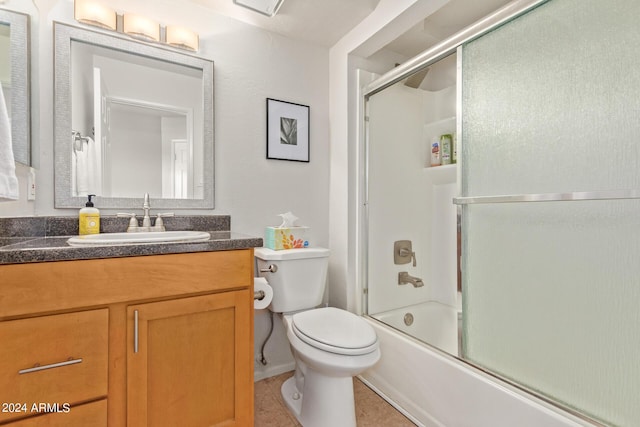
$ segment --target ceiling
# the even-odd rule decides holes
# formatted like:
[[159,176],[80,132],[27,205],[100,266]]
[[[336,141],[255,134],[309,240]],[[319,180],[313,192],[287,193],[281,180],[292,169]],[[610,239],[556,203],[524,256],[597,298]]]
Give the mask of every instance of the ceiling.
[[415,56],[430,47],[444,40],[510,2],[512,0],[450,0],[447,4],[399,37],[384,48],[400,54],[410,58]]
[[[380,0],[284,0],[276,16],[268,17],[243,7],[234,4],[232,0],[188,0],[191,2],[252,25],[292,38],[327,47],[333,46],[346,34],[357,25],[376,8]],[[408,58],[412,57],[508,3],[511,0],[450,0],[447,4],[389,44],[385,48]]]
[[278,33],[293,39],[301,40],[326,47],[331,47],[375,9],[380,0],[284,0],[277,14],[271,18],[246,8],[234,4],[232,0],[189,0],[190,2],[198,4],[214,11],[272,32]]

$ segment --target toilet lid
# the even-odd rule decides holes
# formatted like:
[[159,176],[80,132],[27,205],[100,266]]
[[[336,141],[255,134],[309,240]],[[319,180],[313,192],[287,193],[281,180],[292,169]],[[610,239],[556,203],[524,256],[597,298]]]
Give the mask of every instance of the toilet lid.
[[372,327],[362,318],[347,311],[331,307],[299,312],[292,317],[292,328],[296,336],[306,343],[319,349],[334,353],[348,355],[360,355],[370,353],[378,347],[377,337]]

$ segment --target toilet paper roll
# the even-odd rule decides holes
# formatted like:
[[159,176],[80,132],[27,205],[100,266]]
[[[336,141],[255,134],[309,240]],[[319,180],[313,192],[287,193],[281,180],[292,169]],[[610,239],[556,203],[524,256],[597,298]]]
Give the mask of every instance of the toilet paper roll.
[[[254,279],[254,309],[263,309],[267,308],[270,304],[272,300],[273,296],[273,290],[265,278],[259,277]],[[264,292],[264,297],[261,299],[258,298],[262,295],[260,291]]]

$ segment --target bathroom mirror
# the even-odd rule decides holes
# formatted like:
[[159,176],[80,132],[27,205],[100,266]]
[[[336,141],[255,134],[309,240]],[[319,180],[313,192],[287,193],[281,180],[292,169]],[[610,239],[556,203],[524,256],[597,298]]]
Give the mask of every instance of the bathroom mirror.
[[87,194],[96,194],[101,208],[140,208],[144,194],[149,192],[154,208],[214,208],[213,61],[171,49],[133,40],[119,35],[93,31],[54,22],[55,50],[55,207],[82,207]]
[[18,12],[0,9],[0,83],[7,107],[11,124],[12,146],[15,161],[28,165],[30,164],[30,112],[29,59],[30,53],[29,40],[29,15]]

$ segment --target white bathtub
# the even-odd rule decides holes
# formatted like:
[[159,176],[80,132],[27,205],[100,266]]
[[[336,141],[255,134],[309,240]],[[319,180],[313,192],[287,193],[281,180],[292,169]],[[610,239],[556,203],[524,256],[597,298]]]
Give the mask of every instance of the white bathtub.
[[[451,356],[421,343],[372,318],[364,317],[372,324],[379,338],[382,357],[378,364],[360,376],[361,379],[420,426],[470,427],[569,427],[594,425],[571,415],[482,372]],[[413,306],[413,310],[427,317],[434,315],[434,310]],[[401,309],[395,316],[389,311],[389,319],[400,320],[399,329],[403,326]],[[427,327],[422,333],[434,335]]]
[[[436,302],[427,302],[372,315],[370,316],[421,341],[432,345],[442,350],[454,355],[458,355],[458,333],[459,329],[458,322],[458,309],[453,307]],[[409,314],[412,318],[413,322],[407,326],[405,319]]]

